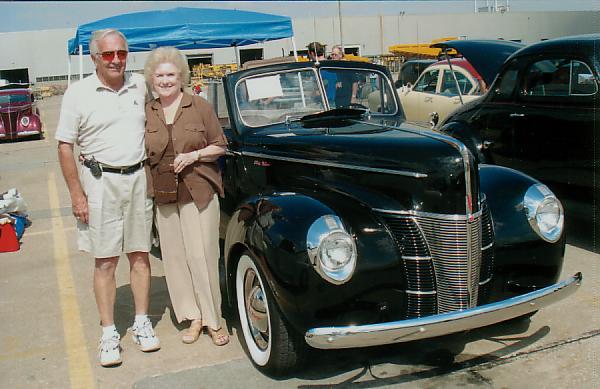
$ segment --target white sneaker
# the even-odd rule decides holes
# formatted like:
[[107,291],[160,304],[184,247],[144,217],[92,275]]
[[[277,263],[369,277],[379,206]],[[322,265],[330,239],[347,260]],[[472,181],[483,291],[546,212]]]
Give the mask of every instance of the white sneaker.
[[139,325],[135,323],[131,329],[133,341],[138,344],[141,351],[148,352],[155,351],[160,349],[160,343],[153,330],[152,325],[148,318],[143,324]]
[[115,332],[110,338],[101,338],[99,346],[99,357],[101,366],[106,367],[115,366],[121,364],[122,362],[120,354],[120,338],[119,334]]

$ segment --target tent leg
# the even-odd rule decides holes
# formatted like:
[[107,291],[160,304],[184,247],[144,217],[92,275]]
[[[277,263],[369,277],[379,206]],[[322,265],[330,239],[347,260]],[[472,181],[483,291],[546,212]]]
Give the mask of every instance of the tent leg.
[[236,64],[239,71],[241,68],[239,52],[239,49],[237,45],[236,46],[235,44],[234,49],[236,60]]
[[298,62],[298,57],[296,43],[294,38],[292,35],[291,40],[295,61]]
[[71,70],[72,72],[71,65],[71,57],[69,53],[68,56],[68,64],[67,62],[68,68],[68,73],[67,86],[70,86],[71,76]]
[[80,43],[79,48],[79,80],[82,80],[83,78],[83,47]]

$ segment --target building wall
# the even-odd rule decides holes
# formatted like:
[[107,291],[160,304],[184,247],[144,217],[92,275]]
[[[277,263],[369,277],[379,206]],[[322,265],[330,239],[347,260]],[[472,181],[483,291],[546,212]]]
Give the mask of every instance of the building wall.
[[[390,45],[406,43],[427,43],[434,39],[453,36],[471,39],[494,39],[519,40],[526,43],[563,36],[598,32],[600,24],[600,11],[583,12],[554,12],[445,14],[423,15],[389,15],[366,17],[344,17],[342,21],[344,45],[359,46],[361,55],[375,55],[387,53]],[[75,28],[7,33],[0,33],[0,45],[3,49],[3,54],[0,58],[0,69],[29,68],[30,80],[35,81],[37,77],[66,76],[68,67],[67,52],[67,41],[75,35]],[[330,46],[341,42],[339,17],[330,17],[293,19],[296,47],[302,51],[309,42],[317,40]],[[292,50],[291,40],[281,40],[260,45],[251,45],[244,48],[264,47],[264,58],[277,57]],[[218,49],[214,50],[190,50],[185,53],[213,53],[213,63],[234,63],[236,58],[233,49]],[[138,70],[143,68],[148,53],[133,53],[128,60],[128,70]],[[82,60],[84,73],[93,72],[93,64],[86,55]],[[73,75],[79,73],[79,58],[73,55],[70,60]]]

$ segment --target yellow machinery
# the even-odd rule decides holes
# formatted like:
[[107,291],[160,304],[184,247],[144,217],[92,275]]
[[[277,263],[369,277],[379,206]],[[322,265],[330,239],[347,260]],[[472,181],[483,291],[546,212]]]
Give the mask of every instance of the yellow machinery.
[[[437,48],[431,48],[430,46],[436,43],[454,40],[459,39],[456,37],[446,37],[433,40],[429,43],[415,44],[403,44],[393,45],[388,48],[389,52],[399,56],[403,56],[407,58],[417,57],[424,58],[436,58],[440,55],[441,49]],[[451,55],[456,55],[456,51],[452,50],[448,53]]]

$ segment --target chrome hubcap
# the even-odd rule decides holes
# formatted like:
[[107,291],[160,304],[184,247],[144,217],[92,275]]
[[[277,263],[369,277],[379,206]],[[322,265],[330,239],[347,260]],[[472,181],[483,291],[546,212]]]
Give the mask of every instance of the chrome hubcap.
[[266,299],[257,275],[251,268],[246,272],[244,284],[244,290],[246,313],[248,320],[249,328],[256,344],[261,350],[265,350],[268,346],[269,334],[269,325]]

